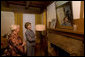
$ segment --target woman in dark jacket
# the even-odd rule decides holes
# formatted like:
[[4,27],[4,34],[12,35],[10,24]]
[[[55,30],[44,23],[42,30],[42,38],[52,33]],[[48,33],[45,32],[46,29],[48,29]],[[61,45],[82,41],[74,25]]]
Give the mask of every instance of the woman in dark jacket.
[[25,25],[26,30],[27,29],[25,33],[26,38],[27,40],[27,44],[26,42],[27,46],[27,56],[34,56],[34,51],[35,53],[34,49],[35,51],[35,35],[33,31],[31,29],[31,23],[30,22],[26,22]]

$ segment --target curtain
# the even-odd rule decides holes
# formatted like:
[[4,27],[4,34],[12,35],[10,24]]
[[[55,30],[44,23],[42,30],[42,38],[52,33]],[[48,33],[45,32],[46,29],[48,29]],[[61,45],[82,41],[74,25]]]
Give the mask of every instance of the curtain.
[[23,39],[23,14],[21,13],[14,13],[15,17],[15,23],[16,25],[20,25],[20,30],[19,34]]

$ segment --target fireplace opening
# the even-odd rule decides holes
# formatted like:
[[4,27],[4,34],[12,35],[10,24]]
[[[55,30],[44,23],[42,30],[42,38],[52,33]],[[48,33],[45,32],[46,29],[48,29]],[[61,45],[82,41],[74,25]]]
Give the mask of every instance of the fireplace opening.
[[51,43],[52,44],[50,44],[53,49],[54,47],[55,53],[56,51],[57,56],[70,56],[70,54],[64,50],[57,46]]

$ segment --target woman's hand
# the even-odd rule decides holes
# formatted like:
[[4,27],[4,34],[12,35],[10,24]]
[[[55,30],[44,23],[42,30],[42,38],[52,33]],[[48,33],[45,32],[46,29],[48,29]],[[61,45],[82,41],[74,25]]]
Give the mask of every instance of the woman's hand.
[[26,42],[23,42],[22,46],[25,46],[26,44]]
[[33,39],[29,38],[30,41]]
[[13,47],[10,45],[9,46],[12,50]]

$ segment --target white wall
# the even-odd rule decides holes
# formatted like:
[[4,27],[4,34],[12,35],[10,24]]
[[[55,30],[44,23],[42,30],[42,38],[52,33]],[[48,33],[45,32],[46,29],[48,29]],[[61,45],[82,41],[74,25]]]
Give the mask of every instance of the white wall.
[[72,7],[73,11],[73,19],[79,19],[80,17],[80,11],[81,5],[81,1],[72,1],[72,5],[73,9]]
[[52,4],[47,7],[47,25],[48,27],[48,22],[51,21],[53,20],[51,19],[56,19],[56,11],[55,6],[55,2],[52,3]]
[[35,34],[35,14],[23,14],[23,34],[24,38],[22,39],[26,40],[25,33],[26,30],[24,26],[26,22],[30,22],[32,27],[32,29],[34,32]]
[[14,13],[13,12],[9,12],[1,11],[1,36],[2,36],[7,33],[10,33],[10,25],[14,24]]

